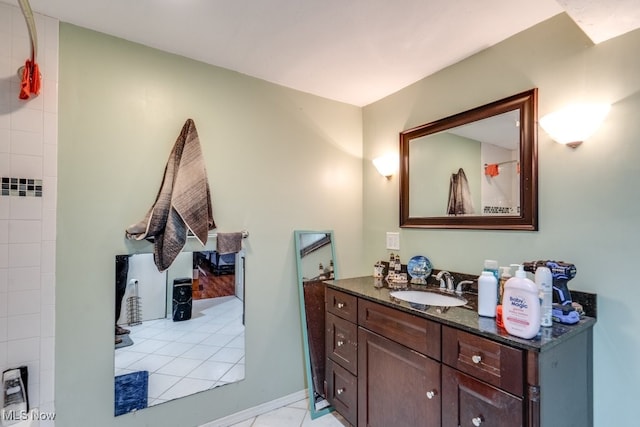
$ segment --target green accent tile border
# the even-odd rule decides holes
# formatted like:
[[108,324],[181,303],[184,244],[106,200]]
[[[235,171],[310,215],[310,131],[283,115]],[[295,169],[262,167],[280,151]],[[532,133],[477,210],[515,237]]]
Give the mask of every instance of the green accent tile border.
[[42,179],[22,178],[2,177],[1,182],[1,196],[35,197],[42,197],[43,191]]

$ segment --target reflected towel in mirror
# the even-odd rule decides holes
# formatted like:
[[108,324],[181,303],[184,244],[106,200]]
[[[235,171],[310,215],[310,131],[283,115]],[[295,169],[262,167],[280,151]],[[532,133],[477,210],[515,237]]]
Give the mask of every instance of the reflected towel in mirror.
[[467,179],[463,169],[461,167],[457,173],[452,174],[450,180],[449,199],[447,213],[450,215],[455,215],[474,214],[474,208]]

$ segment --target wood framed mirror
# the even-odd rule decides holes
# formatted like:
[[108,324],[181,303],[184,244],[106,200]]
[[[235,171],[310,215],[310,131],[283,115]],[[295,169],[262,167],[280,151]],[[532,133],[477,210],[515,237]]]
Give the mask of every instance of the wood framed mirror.
[[310,417],[314,419],[333,410],[328,403],[324,390],[325,372],[325,313],[324,300],[326,286],[323,281],[336,279],[334,239],[332,231],[299,231],[294,231],[300,306],[304,351],[310,408]]
[[400,228],[418,228],[485,229],[534,231],[538,229],[537,148],[537,88],[515,95],[401,132],[400,139]]

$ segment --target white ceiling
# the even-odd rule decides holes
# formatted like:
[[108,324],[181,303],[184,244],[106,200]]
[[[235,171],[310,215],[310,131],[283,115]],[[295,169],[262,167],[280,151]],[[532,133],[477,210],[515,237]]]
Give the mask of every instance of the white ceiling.
[[[242,73],[295,89],[359,106],[371,103],[557,14],[566,11],[596,43],[639,27],[640,18],[640,0],[327,0],[29,0],[33,11],[70,23]],[[6,3],[17,5],[17,0],[0,0]]]

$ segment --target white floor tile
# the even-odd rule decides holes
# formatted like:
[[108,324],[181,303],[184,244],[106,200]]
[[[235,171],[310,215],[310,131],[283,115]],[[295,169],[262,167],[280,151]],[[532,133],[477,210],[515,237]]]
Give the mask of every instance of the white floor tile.
[[232,363],[238,363],[244,356],[244,349],[233,348],[229,347],[226,347],[221,349],[211,356],[207,361],[212,361]]
[[218,352],[223,347],[205,345],[201,344],[197,344],[192,347],[180,356],[180,357],[202,360],[206,360],[210,358]]
[[174,360],[174,357],[160,355],[150,354],[146,356],[127,366],[127,370],[128,369],[140,371],[145,370],[151,373],[156,371],[168,363]]
[[223,377],[234,365],[229,363],[207,361],[203,362],[189,373],[187,376],[191,378],[201,379],[213,381],[217,381]]
[[195,359],[175,358],[156,371],[161,374],[172,375],[183,377],[187,375],[199,365],[204,362]]
[[252,427],[270,427],[301,426],[305,416],[305,411],[297,408],[283,407],[285,408],[280,408],[265,414],[258,416],[252,425]]
[[148,399],[157,399],[171,387],[177,383],[181,378],[180,377],[154,373],[149,376],[148,391]]
[[221,382],[230,383],[242,380],[245,378],[245,368],[244,364],[235,364],[220,380]]
[[160,398],[166,400],[170,400],[186,396],[195,393],[209,389],[214,383],[211,381],[189,378],[183,378],[177,383],[160,396]]
[[171,356],[175,357],[180,356],[190,349],[195,345],[186,343],[178,342],[169,342],[169,343],[155,351],[155,354]]

